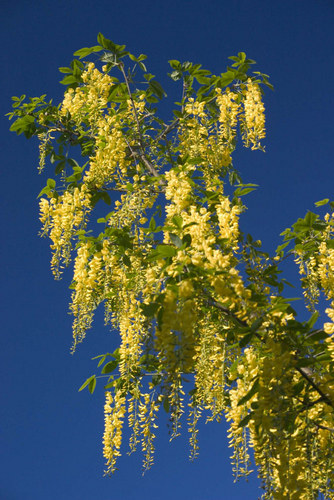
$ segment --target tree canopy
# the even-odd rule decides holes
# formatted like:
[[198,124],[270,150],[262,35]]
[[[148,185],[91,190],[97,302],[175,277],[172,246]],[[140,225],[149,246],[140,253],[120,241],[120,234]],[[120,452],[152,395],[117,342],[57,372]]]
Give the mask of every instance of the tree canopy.
[[[131,430],[130,451],[142,447],[144,470],[153,464],[157,415],[161,408],[169,414],[172,438],[178,435],[186,424],[190,435],[190,457],[195,458],[199,452],[197,423],[201,417],[209,421],[227,418],[235,478],[249,475],[254,461],[264,490],[263,498],[296,499],[334,498],[334,216],[334,203],[327,199],[316,202],[316,212],[310,211],[282,233],[282,243],[273,255],[263,250],[260,241],[240,231],[239,220],[246,207],[243,197],[257,187],[244,181],[231,161],[238,142],[251,150],[264,149],[265,127],[263,88],[272,87],[266,74],[252,70],[255,63],[242,52],[229,58],[231,66],[218,76],[194,63],[169,60],[171,78],[180,86],[180,99],[167,122],[158,114],[160,102],[167,96],[160,84],[145,66],[146,55],[135,56],[99,33],[96,46],[78,50],[70,66],[60,68],[66,88],[63,101],[57,106],[43,96],[31,98],[14,96],[11,131],[40,139],[40,172],[53,165],[55,174],[40,192],[41,235],[51,238],[51,269],[56,279],[60,279],[64,268],[74,261],[70,310],[73,315],[73,353],[91,327],[96,307],[104,305],[105,323],[119,334],[119,348],[96,357],[100,375],[91,375],[81,387],[94,392],[97,381],[103,380],[106,395],[103,446],[107,474],[115,471],[117,457],[121,454],[122,428],[126,421]],[[298,266],[308,319],[301,322],[288,297],[283,262],[292,258]]]

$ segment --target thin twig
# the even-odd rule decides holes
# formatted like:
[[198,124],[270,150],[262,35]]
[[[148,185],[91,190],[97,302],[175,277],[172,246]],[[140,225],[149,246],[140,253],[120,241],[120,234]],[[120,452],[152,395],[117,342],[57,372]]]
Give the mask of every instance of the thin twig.
[[164,131],[160,133],[156,139],[156,141],[159,141],[164,138],[173,130],[177,127],[179,122],[179,118],[176,118],[171,124],[167,126],[166,127]]
[[[144,142],[140,128],[140,124],[135,104],[132,95],[130,87],[128,78],[125,72],[123,63],[120,63],[119,66],[124,78],[127,89],[128,94],[132,105],[135,119],[137,127],[138,141],[140,146],[138,155],[150,173],[155,177],[161,177],[157,171],[153,165],[148,159],[145,153]],[[163,183],[162,179],[160,183]]]
[[321,429],[327,430],[331,432],[334,432],[334,429],[323,425],[321,424],[316,423],[318,422],[312,421],[311,421],[314,425]]
[[244,321],[240,319],[236,316],[227,308],[222,305],[218,302],[211,298],[207,301],[208,304],[218,309],[228,316],[229,317],[235,322],[239,324],[240,326],[245,327],[249,327],[249,325]]

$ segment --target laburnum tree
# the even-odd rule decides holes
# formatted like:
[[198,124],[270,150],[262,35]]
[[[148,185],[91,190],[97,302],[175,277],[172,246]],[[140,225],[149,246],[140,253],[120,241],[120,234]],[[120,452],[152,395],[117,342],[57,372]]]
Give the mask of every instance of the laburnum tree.
[[[167,122],[158,115],[159,104],[166,93],[145,66],[146,55],[135,56],[99,33],[97,46],[78,50],[70,67],[61,67],[66,88],[63,101],[57,106],[43,97],[13,97],[12,130],[29,138],[37,135],[40,142],[40,172],[48,162],[55,167],[55,179],[50,177],[40,194],[41,235],[50,237],[52,254],[51,269],[57,280],[73,258],[74,264],[70,310],[73,315],[73,352],[91,327],[95,309],[104,304],[106,324],[114,330],[120,345],[114,352],[97,355],[100,376],[93,375],[82,385],[93,392],[98,379],[105,377],[105,428],[103,441],[107,475],[115,471],[117,457],[121,454],[122,428],[126,422],[131,431],[130,450],[143,449],[144,470],[152,466],[158,413],[162,407],[169,415],[172,437],[179,435],[182,425],[189,427],[191,458],[198,454],[198,419],[212,421],[224,418],[229,422],[229,441],[233,449],[232,466],[236,478],[249,475],[251,463],[255,463],[267,499],[334,499],[334,204],[327,199],[316,203],[322,215],[310,211],[282,233],[282,243],[272,256],[261,249],[261,242],[239,231],[239,220],[245,208],[243,196],[255,188],[255,184],[245,184],[231,160],[238,141],[252,149],[262,149],[265,130],[263,86],[271,87],[266,74],[250,71],[255,62],[242,52],[232,58],[227,71],[217,76],[197,64],[172,60],[170,77],[180,85],[180,99]],[[282,271],[282,261],[293,258],[299,268],[308,321],[300,321],[285,294],[287,282]]]

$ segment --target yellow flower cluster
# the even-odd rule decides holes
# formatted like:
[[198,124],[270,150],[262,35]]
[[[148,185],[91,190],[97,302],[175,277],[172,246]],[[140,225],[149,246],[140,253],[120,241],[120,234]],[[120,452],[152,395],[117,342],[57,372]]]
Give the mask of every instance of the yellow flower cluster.
[[[230,137],[230,141],[226,141],[223,131],[223,127],[217,132],[217,128],[210,124],[210,117],[205,108],[206,103],[196,101],[191,97],[185,107],[185,111],[190,115],[184,121],[180,130],[179,139],[179,150],[182,156],[188,157],[192,161],[196,160],[197,164],[202,166],[205,170],[210,169],[214,172],[221,172],[222,167],[228,166],[231,162],[231,153],[234,148],[231,144],[232,136]],[[223,105],[221,105],[221,115],[223,112]]]
[[[331,307],[326,309],[326,313],[327,313],[332,323],[325,323],[324,328],[326,332],[330,334],[334,334],[334,248],[328,248],[325,241],[320,244],[319,248],[318,267],[318,276],[322,287],[327,298],[332,300]],[[334,355],[334,344],[333,346],[333,357]]]
[[190,410],[189,408],[188,425],[188,431],[190,434],[189,442],[190,446],[190,460],[194,460],[198,456],[199,452],[198,435],[198,422],[201,416],[201,407],[197,406],[193,406],[189,404]]
[[299,267],[299,271],[302,277],[302,284],[304,289],[304,294],[309,301],[312,309],[319,300],[321,290],[327,299],[331,300],[330,306],[325,311],[331,321],[324,323],[324,331],[331,336],[326,341],[329,350],[334,360],[334,250],[327,242],[332,241],[334,230],[334,215],[326,214],[324,218],[326,226],[322,233],[317,251],[311,254],[306,260],[302,251],[298,251],[295,261]]
[[154,401],[154,394],[145,393],[143,396],[143,402],[139,404],[139,413],[138,418],[142,436],[142,449],[144,456],[144,460],[143,465],[144,471],[149,469],[153,465],[154,449],[153,441],[156,436],[152,430],[158,427],[156,423],[156,413],[159,409],[159,405]]
[[130,430],[131,428],[132,433],[129,439],[129,445],[130,449],[129,454],[130,454],[136,451],[140,440],[140,431],[141,433],[139,418],[139,398],[138,394],[134,395],[131,395],[128,401],[128,425]]
[[155,346],[159,353],[160,360],[164,365],[167,368],[173,372],[177,369],[178,361],[175,349],[177,346],[177,341],[174,329],[176,332],[178,328],[177,315],[177,295],[171,288],[167,288],[166,293],[165,291],[163,305],[164,311],[161,325],[157,329],[156,333]]
[[[49,128],[49,129],[39,134],[38,133],[39,145],[39,163],[38,170],[40,174],[43,170],[45,165],[47,150],[50,141],[55,138],[51,135],[56,129],[54,128]],[[41,118],[40,121],[41,123]]]
[[[108,225],[115,227],[122,227],[126,226],[130,227],[135,224],[140,230],[140,226],[146,222],[146,210],[152,207],[158,195],[157,193],[153,193],[146,187],[141,188],[139,186],[136,190],[122,194],[119,200],[115,200],[115,210],[108,220]],[[142,232],[138,233],[138,237],[141,236],[142,241],[144,238]]]
[[61,115],[65,115],[69,112],[72,119],[78,124],[87,119],[91,125],[95,127],[96,120],[101,116],[101,110],[107,106],[110,88],[113,84],[112,79],[108,74],[103,74],[97,69],[93,63],[89,63],[87,70],[82,73],[82,78],[84,85],[80,86],[75,89],[71,88],[66,92],[60,111]]
[[245,146],[254,149],[263,149],[260,142],[265,136],[265,122],[264,107],[260,87],[249,79],[242,94],[235,93],[228,88],[223,92],[217,87],[216,92],[216,101],[219,111],[217,123],[213,124],[210,120],[210,114],[204,101],[200,102],[190,98],[185,106],[185,111],[188,115],[182,122],[179,137],[179,150],[182,155],[202,166],[204,174],[220,173],[223,167],[228,167],[231,163],[232,159],[231,155],[235,148],[235,140],[238,121],[242,124],[242,136]]
[[142,352],[142,348],[141,344],[144,338],[146,331],[144,327],[144,318],[140,311],[140,304],[136,299],[134,293],[125,290],[121,292],[121,300],[123,308],[123,312],[119,315],[118,326],[121,338],[120,352],[120,364],[119,366],[120,374],[126,384],[130,384],[134,371],[138,366],[139,359]]
[[299,272],[302,277],[302,285],[304,289],[303,294],[307,302],[306,302],[308,309],[313,310],[316,303],[318,303],[320,295],[320,292],[318,284],[317,261],[314,255],[311,255],[305,262],[301,251],[295,261],[299,268]]
[[198,337],[195,349],[194,363],[196,367],[195,375],[196,401],[200,401],[204,408],[211,412],[210,420],[216,419],[220,420],[223,411],[226,405],[226,378],[225,371],[227,370],[229,363],[234,361],[238,353],[237,350],[231,351],[226,347],[226,336],[228,329],[227,322],[223,315],[220,315],[218,324],[209,312],[205,316],[198,321]]
[[263,105],[261,92],[258,84],[254,83],[250,80],[248,80],[245,92],[245,96],[243,104],[244,105],[243,130],[243,139],[246,147],[251,146],[251,150],[258,149],[262,149],[260,142],[265,136],[265,124],[264,105]]
[[97,140],[94,155],[90,157],[90,165],[84,177],[85,184],[91,184],[98,189],[114,181],[119,185],[122,178],[126,174],[129,164],[129,159],[127,159],[127,143],[122,130],[122,125],[117,115],[105,115],[96,121],[97,131]]
[[223,93],[222,93],[221,89],[216,89],[217,96],[216,100],[219,107],[220,114],[218,119],[220,124],[219,129],[219,136],[230,145],[236,134],[236,129],[238,121],[238,115],[241,110],[240,104],[236,102],[237,95],[228,89]]
[[248,451],[249,439],[245,427],[240,424],[247,415],[251,405],[256,399],[255,395],[247,401],[247,404],[241,405],[239,403],[241,399],[245,397],[255,382],[258,375],[258,369],[257,356],[251,347],[244,350],[243,357],[239,357],[239,363],[235,376],[239,375],[235,387],[229,390],[230,405],[225,409],[226,413],[226,420],[230,422],[229,434],[230,444],[229,446],[233,448],[233,454],[231,458],[234,465],[234,472],[236,477],[242,476],[246,476],[251,472],[249,469],[249,461],[250,457]]
[[[309,498],[309,483],[307,479],[308,465],[304,458],[307,454],[307,443],[314,431],[305,424],[305,410],[299,411],[293,397],[293,386],[300,381],[299,374],[294,371],[294,360],[291,353],[284,348],[284,344],[275,341],[269,337],[266,343],[265,349],[259,361],[259,390],[257,398],[257,405],[251,427],[252,444],[255,451],[255,459],[261,470],[261,475],[265,483],[270,483],[276,498]],[[288,423],[296,422],[295,431],[287,434]]]
[[227,240],[229,245],[236,251],[238,241],[239,233],[239,216],[242,210],[240,206],[236,205],[232,206],[230,201],[227,196],[220,196],[220,202],[216,206],[216,211],[217,213],[220,232],[221,237]]
[[82,228],[85,224],[86,215],[90,210],[90,196],[88,191],[84,185],[80,188],[74,188],[73,192],[67,191],[61,196],[53,197],[49,200],[45,198],[41,198],[40,203],[40,220],[43,224],[42,231],[42,235],[48,235],[52,242],[50,246],[52,250],[53,254],[51,262],[51,267],[55,277],[59,279],[62,271],[62,267],[68,265],[71,259],[72,240],[78,229]]
[[105,422],[105,428],[103,438],[103,446],[104,444],[103,455],[106,460],[107,469],[104,474],[114,473],[115,469],[116,459],[121,455],[120,450],[122,439],[122,433],[123,421],[125,413],[125,397],[118,391],[115,395],[114,402],[110,392],[106,390],[106,399],[104,408]]
[[177,171],[171,168],[165,175],[167,183],[165,193],[166,200],[171,200],[171,203],[166,206],[166,212],[168,217],[171,218],[175,215],[179,215],[184,209],[188,207],[191,202],[191,197],[192,189],[191,184],[189,180],[189,175],[187,171]]
[[94,311],[99,303],[102,299],[101,295],[96,291],[103,286],[103,267],[102,254],[99,252],[95,253],[89,241],[79,246],[75,260],[73,281],[74,283],[74,291],[72,295],[72,301],[70,307],[71,311],[74,316],[73,329],[73,352],[77,344],[83,340],[87,331],[91,326]]

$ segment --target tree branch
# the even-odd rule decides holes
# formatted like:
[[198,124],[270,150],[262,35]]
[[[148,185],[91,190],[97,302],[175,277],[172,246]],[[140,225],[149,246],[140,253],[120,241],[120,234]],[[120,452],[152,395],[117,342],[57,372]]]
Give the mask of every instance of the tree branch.
[[244,321],[240,319],[233,313],[227,308],[226,309],[223,305],[211,298],[207,299],[207,304],[212,306],[218,309],[228,316],[229,317],[236,323],[243,327],[249,327],[249,325]]
[[324,402],[328,405],[334,408],[334,404],[330,399],[322,390],[318,385],[313,379],[313,375],[312,370],[306,367],[296,367],[296,369],[307,381],[321,397]]
[[171,124],[167,126],[166,127],[164,131],[160,133],[156,139],[156,141],[158,141],[165,138],[169,133],[177,127],[179,122],[179,118],[176,118]]
[[[119,63],[119,67],[122,73],[127,89],[128,94],[133,108],[137,129],[138,141],[140,146],[138,155],[152,176],[157,177],[161,177],[157,171],[154,166],[151,162],[147,157],[145,151],[144,142],[141,131],[140,124],[135,104],[133,99],[132,94],[130,87],[128,78],[125,72],[123,63]],[[131,146],[130,148],[132,155],[133,153]],[[163,183],[162,178],[160,183]]]

